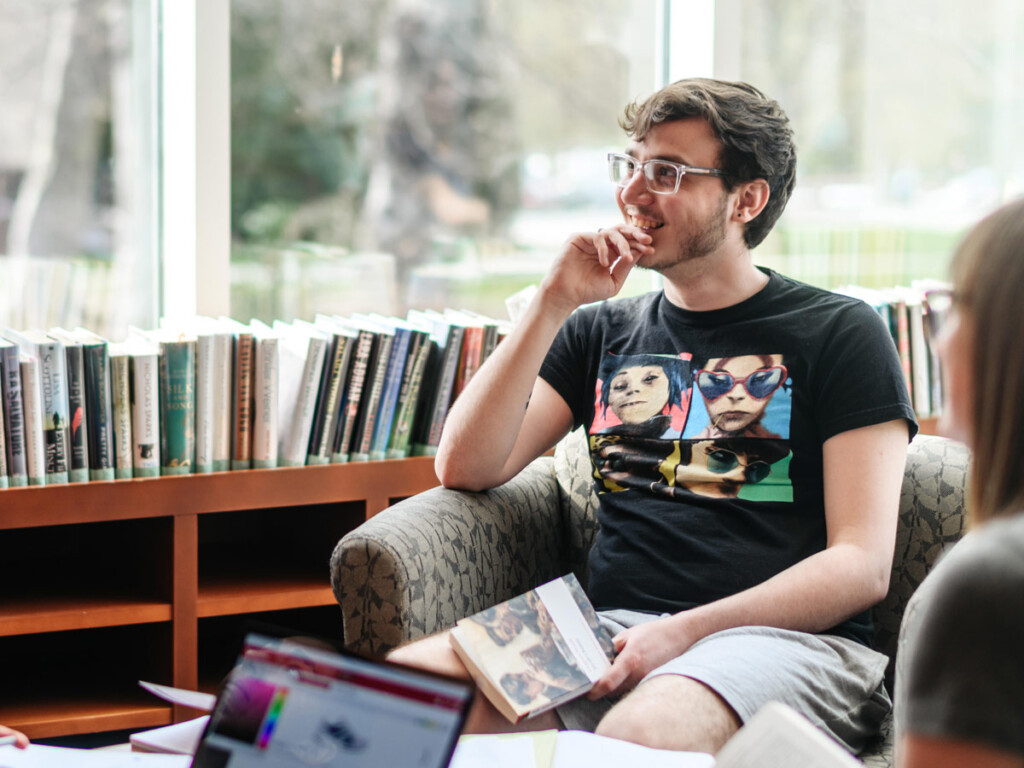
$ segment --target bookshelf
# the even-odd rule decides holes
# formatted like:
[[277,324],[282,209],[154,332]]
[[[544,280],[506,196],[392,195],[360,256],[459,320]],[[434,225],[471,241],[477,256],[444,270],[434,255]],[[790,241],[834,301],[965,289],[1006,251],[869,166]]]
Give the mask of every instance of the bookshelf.
[[249,616],[312,632],[341,637],[340,613],[329,584],[328,560],[338,538],[392,503],[437,485],[431,457],[9,489],[0,492],[0,667],[3,671],[0,722],[37,739],[99,731],[155,727],[191,717],[193,711],[168,705],[137,687],[139,678],[191,689],[212,690],[231,667],[242,622]]

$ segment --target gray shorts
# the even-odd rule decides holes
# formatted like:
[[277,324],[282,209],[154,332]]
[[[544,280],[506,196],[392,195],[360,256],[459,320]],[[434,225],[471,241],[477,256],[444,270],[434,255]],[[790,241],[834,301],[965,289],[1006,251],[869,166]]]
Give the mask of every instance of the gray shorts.
[[[892,707],[883,682],[888,657],[854,641],[830,635],[818,635],[766,627],[743,627],[718,632],[697,642],[683,654],[649,673],[643,680],[670,673],[695,679],[718,693],[744,723],[768,701],[782,701],[804,715],[854,753],[861,751]],[[611,697],[592,702],[583,697],[559,707],[557,712],[566,728],[592,731],[617,700]],[[622,610],[600,612],[601,622],[614,635],[630,626],[660,618],[656,615]]]

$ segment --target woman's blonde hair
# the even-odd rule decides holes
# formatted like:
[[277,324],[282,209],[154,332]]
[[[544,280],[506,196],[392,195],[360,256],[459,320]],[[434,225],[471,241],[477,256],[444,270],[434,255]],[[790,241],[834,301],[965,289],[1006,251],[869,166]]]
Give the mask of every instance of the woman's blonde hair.
[[970,494],[974,519],[979,523],[995,516],[1024,511],[1024,198],[1005,206],[983,219],[962,240],[953,256],[952,273],[954,287],[964,321],[973,338],[971,413],[973,423],[970,437],[973,455],[970,482]]

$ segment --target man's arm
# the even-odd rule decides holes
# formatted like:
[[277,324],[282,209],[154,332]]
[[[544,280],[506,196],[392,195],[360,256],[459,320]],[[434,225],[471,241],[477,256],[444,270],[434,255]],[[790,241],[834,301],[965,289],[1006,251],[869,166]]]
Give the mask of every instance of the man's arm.
[[680,654],[701,638],[722,630],[740,626],[768,626],[811,632],[825,631],[882,600],[887,592],[894,548],[900,490],[904,473],[908,436],[906,421],[898,420],[840,433],[824,443],[824,494],[827,535],[826,548],[756,586],[721,600],[626,630],[614,638],[620,656],[590,694],[591,699],[635,686],[648,672]]
[[522,319],[477,372],[449,410],[434,466],[443,486],[480,491],[506,482],[565,435],[573,423],[570,408],[551,386],[537,377],[546,353],[565,320],[579,306],[616,295],[638,256],[650,251],[650,236],[634,226],[620,225],[598,232],[575,235],[567,242]]

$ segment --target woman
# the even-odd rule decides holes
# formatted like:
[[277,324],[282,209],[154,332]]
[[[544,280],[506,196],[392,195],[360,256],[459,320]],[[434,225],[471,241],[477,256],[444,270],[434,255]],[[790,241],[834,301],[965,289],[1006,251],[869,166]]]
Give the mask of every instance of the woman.
[[1024,305],[1019,296],[1024,283],[1024,200],[1006,206],[982,221],[965,238],[954,255],[952,305],[938,344],[945,384],[945,408],[940,426],[942,433],[966,443],[972,450],[970,495],[974,529],[940,562],[910,601],[901,634],[900,667],[897,677],[897,764],[903,768],[923,768],[1024,766],[1024,458]]
[[29,745],[29,740],[23,733],[0,725],[0,742],[11,737],[15,739],[14,744],[18,747],[24,749]]

